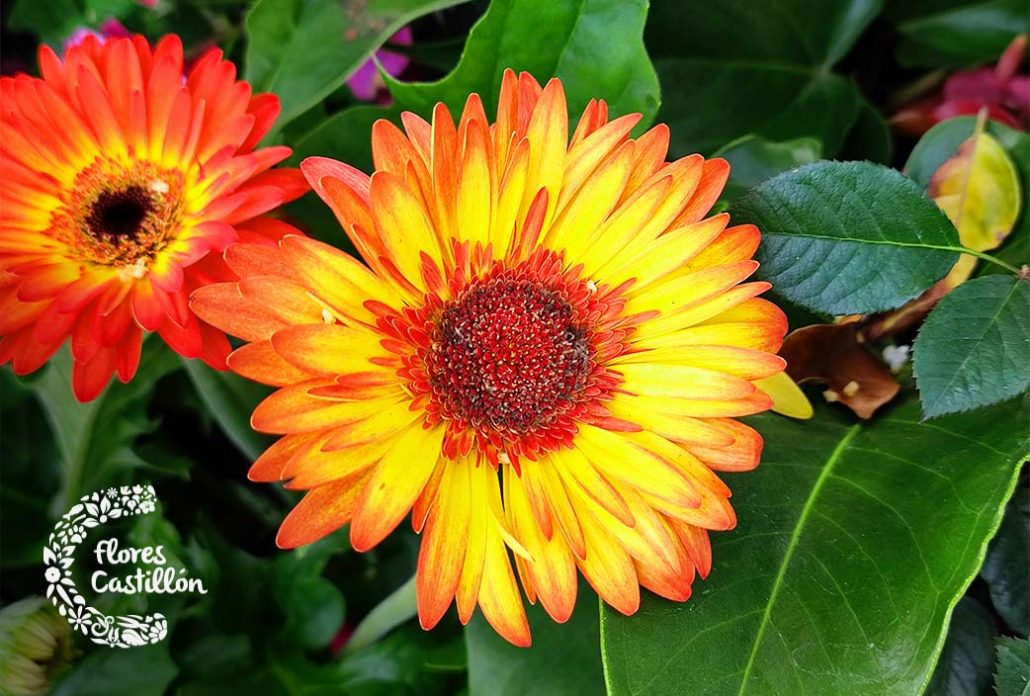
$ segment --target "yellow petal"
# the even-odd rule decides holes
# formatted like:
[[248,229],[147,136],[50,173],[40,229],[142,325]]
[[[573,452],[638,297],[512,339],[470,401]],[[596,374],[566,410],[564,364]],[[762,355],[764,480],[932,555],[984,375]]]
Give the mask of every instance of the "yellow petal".
[[772,410],[783,415],[797,419],[811,419],[814,413],[812,405],[797,384],[784,372],[754,382],[756,387],[767,394],[773,401]]

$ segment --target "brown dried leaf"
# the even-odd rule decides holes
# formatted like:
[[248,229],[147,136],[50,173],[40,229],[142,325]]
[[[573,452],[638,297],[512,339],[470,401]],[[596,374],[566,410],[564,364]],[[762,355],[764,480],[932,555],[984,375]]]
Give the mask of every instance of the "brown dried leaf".
[[892,400],[900,391],[900,385],[886,366],[865,347],[859,323],[808,326],[797,330],[786,337],[780,354],[788,363],[787,372],[798,383],[822,383],[828,385],[824,395],[828,401],[838,401],[849,407],[859,418],[869,419],[879,407]]

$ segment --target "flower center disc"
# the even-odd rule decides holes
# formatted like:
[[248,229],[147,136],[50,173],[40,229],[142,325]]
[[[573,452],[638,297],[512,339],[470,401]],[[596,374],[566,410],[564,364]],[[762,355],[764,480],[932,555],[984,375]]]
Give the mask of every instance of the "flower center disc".
[[179,231],[185,201],[183,194],[185,183],[183,173],[174,169],[162,169],[151,163],[140,161],[128,166],[105,157],[99,157],[77,174],[74,185],[68,190],[62,206],[55,211],[51,220],[50,234],[69,245],[72,255],[82,261],[111,266],[124,266],[147,263],[169,243]]
[[103,192],[91,206],[85,221],[89,233],[95,238],[115,243],[122,238],[136,239],[146,218],[154,209],[153,201],[147,191],[141,186],[132,185],[120,190]]
[[574,402],[591,369],[591,351],[586,330],[574,323],[574,310],[562,295],[531,281],[501,276],[472,287],[443,309],[427,362],[430,383],[447,416],[465,420],[475,427],[489,426],[495,429],[521,434],[548,423]]

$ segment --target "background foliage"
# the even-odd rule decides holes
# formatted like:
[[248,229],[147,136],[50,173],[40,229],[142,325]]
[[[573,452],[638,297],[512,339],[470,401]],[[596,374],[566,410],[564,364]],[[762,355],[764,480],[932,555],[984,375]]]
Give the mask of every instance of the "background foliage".
[[[995,264],[981,261],[973,278],[943,299],[918,334],[911,327],[888,342],[915,346],[915,368],[901,370],[902,395],[866,422],[809,388],[817,415],[805,423],[767,414],[751,420],[768,441],[762,467],[730,480],[740,521],[736,531],[715,535],[713,572],[683,605],[648,597],[631,619],[601,607],[585,585],[572,621],[558,626],[532,608],[534,648],[515,650],[477,617],[464,629],[452,615],[428,635],[400,607],[415,563],[418,539],[401,530],[373,552],[353,554],[341,532],[303,550],[280,552],[273,535],[295,494],[245,480],[248,464],[269,442],[248,428],[248,415],[264,388],[180,359],[153,340],[133,383],[115,384],[91,405],[77,404],[70,393],[67,354],[26,380],[0,370],[0,598],[5,603],[44,591],[40,552],[54,521],[78,496],[112,484],[153,482],[163,509],[117,531],[133,545],[159,545],[208,585],[209,594],[97,600],[106,612],[160,611],[170,618],[171,636],[160,645],[119,652],[83,643],[54,688],[57,694],[444,694],[843,693],[1024,694],[1030,666],[1030,500],[1026,472],[1030,370],[1030,284]],[[796,328],[841,315],[892,311],[935,285],[970,245],[963,227],[934,204],[933,175],[976,130],[975,117],[947,120],[918,140],[891,131],[886,121],[920,80],[995,61],[1015,35],[1030,30],[1026,3],[1019,0],[724,0],[718,3],[647,0],[158,0],[155,6],[130,0],[18,0],[4,3],[3,72],[33,71],[36,42],[58,45],[79,27],[98,28],[111,17],[150,37],[179,32],[191,54],[217,43],[256,89],[279,93],[284,111],[271,139],[294,147],[294,162],[315,153],[370,169],[370,124],[408,109],[427,117],[436,101],[458,109],[469,92],[480,92],[490,113],[504,67],[564,79],[573,119],[591,97],[607,98],[613,115],[636,112],[671,125],[673,156],[696,152],[727,157],[734,169],[721,206],[764,229],[760,260]],[[344,82],[394,31],[413,26],[412,65],[397,80],[387,76],[389,104],[357,103]],[[1014,230],[992,256],[1015,268],[1030,260],[1027,201],[1030,137],[993,121],[986,127],[1019,173]],[[309,195],[286,212],[310,233],[346,249],[349,245],[327,211]],[[338,646],[393,591],[397,595],[373,616],[397,628],[364,645]]]

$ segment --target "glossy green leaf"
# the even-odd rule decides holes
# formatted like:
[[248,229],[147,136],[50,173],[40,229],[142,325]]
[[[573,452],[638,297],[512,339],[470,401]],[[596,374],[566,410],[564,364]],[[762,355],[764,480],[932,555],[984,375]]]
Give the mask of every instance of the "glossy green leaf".
[[339,589],[322,575],[338,538],[330,538],[313,547],[305,548],[302,552],[294,551],[280,555],[275,562],[274,579],[277,598],[281,605],[286,619],[283,635],[284,640],[294,641],[307,648],[317,649],[326,648],[343,624],[345,612],[344,599]]
[[912,17],[898,24],[897,29],[901,37],[897,55],[901,63],[910,66],[939,67],[949,68],[964,67],[996,60],[1016,35],[1030,31],[1030,15],[1023,0],[983,0],[950,7],[934,7],[928,14]]
[[128,385],[115,380],[93,401],[83,404],[76,400],[71,389],[72,359],[67,348],[61,350],[50,362],[44,373],[31,384],[42,405],[55,437],[64,475],[63,508],[67,508],[82,495],[119,482],[119,472],[147,464],[134,449],[135,440],[141,435],[151,431],[157,426],[146,415],[146,404],[158,379],[178,367],[179,362],[174,354],[161,343],[150,340],[144,347],[139,369]]
[[767,448],[757,471],[730,479],[739,522],[735,531],[713,535],[714,568],[708,580],[696,584],[692,599],[676,604],[647,594],[635,617],[604,609],[601,631],[607,678],[611,694],[681,693],[687,684],[692,694],[915,694],[927,683],[939,653],[952,608],[975,576],[1030,445],[1027,404],[1020,400],[927,424],[920,423],[918,405],[912,396],[871,421],[856,423],[826,406],[818,407],[815,419],[803,423],[768,414],[749,420],[763,434]]
[[[358,106],[343,110],[325,120],[317,127],[296,142],[291,163],[296,164],[310,156],[324,156],[338,159],[367,172],[372,171],[373,165],[371,153],[371,128],[375,121],[381,118],[399,121],[400,110],[369,106]],[[297,203],[307,201],[324,212],[324,222],[331,222],[333,229],[338,229],[339,225],[326,205],[312,196],[306,196]],[[315,235],[325,240],[324,233],[316,228]]]
[[46,2],[35,0],[16,0],[10,8],[9,25],[12,30],[32,32],[44,40],[58,42],[68,37],[75,28],[82,25],[85,21],[83,9],[76,0],[53,0]]
[[464,685],[464,674],[454,680],[450,688],[446,688],[446,675],[462,672],[464,663],[464,644],[461,633],[440,626],[430,633],[423,630],[413,620],[379,641],[343,658],[336,670],[338,677],[331,684],[336,691],[326,691],[327,695],[341,692],[361,696],[373,694],[387,696],[398,694],[410,694],[414,696],[451,696],[458,692],[458,684]]
[[54,438],[41,406],[33,396],[30,387],[8,370],[0,370],[0,458],[3,484],[0,488],[0,546],[3,567],[39,565],[40,552],[53,528],[51,502],[62,484]]
[[269,91],[278,94],[282,104],[282,111],[276,127],[280,128],[329,95],[366,61],[377,48],[402,26],[423,14],[456,4],[463,0],[369,0],[360,4],[344,3],[339,0],[259,0],[249,10],[245,22],[248,39],[245,62],[245,76],[256,92]]
[[815,66],[833,65],[842,58],[882,8],[884,0],[781,0],[758,3],[748,0],[726,0],[704,3],[684,3],[677,0],[652,0],[645,37],[654,56],[687,55],[749,62],[753,61]]
[[776,141],[812,136],[822,141],[825,156],[835,156],[862,113],[862,99],[852,83],[828,70],[845,55],[883,6],[881,0],[781,0],[763,3],[736,0],[714,3],[683,3],[672,0],[659,0],[653,4],[647,27],[647,40],[654,53],[664,97],[658,120],[669,124],[672,130],[671,155],[679,156],[695,152],[710,153],[751,132]]
[[[859,116],[860,96],[846,79],[831,74],[819,75],[809,68],[771,64],[735,62],[700,58],[662,58],[655,63],[661,82],[665,87],[663,105],[657,119],[671,127],[671,155],[678,156],[696,152],[709,153],[746,134],[754,133],[770,139],[783,140],[809,136],[821,140],[827,155],[834,156],[844,141],[845,134]],[[763,98],[755,99],[754,94],[763,94]]]
[[563,696],[567,694],[580,694],[587,696],[604,693],[605,688],[600,655],[597,597],[585,584],[581,582],[576,608],[570,620],[564,624],[555,623],[539,604],[527,608],[532,634],[533,646],[528,649],[515,648],[499,636],[481,616],[477,615],[466,628],[470,696],[511,696],[532,694],[536,696]]
[[991,683],[995,659],[994,643],[996,635],[992,615],[975,600],[967,596],[962,598],[956,606],[950,622],[944,647],[925,696],[968,696],[983,693]]
[[1030,692],[1030,643],[1027,639],[1005,638],[1000,638],[997,643],[997,651],[998,659],[996,672],[995,687],[997,696],[1028,696]]
[[981,576],[989,585],[992,604],[997,612],[1011,629],[1024,636],[1030,635],[1030,486],[1024,482],[1017,490],[1007,508],[1001,527],[990,545],[987,557],[981,570]]
[[874,105],[864,98],[860,102],[858,117],[848,133],[837,158],[844,160],[863,160],[888,165],[892,164],[893,144],[892,135],[886,121]]
[[[542,84],[554,75],[564,80],[570,117],[576,119],[591,98],[607,99],[612,116],[639,111],[649,123],[659,105],[658,81],[641,39],[647,4],[642,0],[571,0],[567,2],[541,3],[530,0],[496,0],[470,33],[461,61],[451,74],[434,83],[404,83],[389,81],[395,104],[389,108],[362,106],[344,110],[325,121],[295,144],[294,163],[310,155],[333,156],[369,172],[371,167],[370,127],[379,117],[399,122],[400,110],[413,111],[428,119],[436,102],[445,102],[457,116],[471,92],[480,94],[489,115],[494,112],[504,69],[527,70]],[[610,32],[613,26],[620,27],[617,33]]]
[[1022,393],[1030,383],[1030,281],[995,275],[966,282],[944,297],[927,318],[914,344],[914,373],[922,402],[924,418],[932,418],[944,414],[978,408]]
[[723,192],[722,200],[733,201],[747,190],[780,173],[798,166],[814,162],[821,158],[821,143],[813,138],[803,138],[780,142],[767,140],[759,136],[748,135],[733,142],[716,152],[715,156],[725,158],[731,166],[730,177]]
[[494,112],[504,70],[529,71],[542,85],[553,75],[563,80],[570,113],[575,119],[591,98],[606,98],[613,116],[636,112],[644,114],[645,123],[652,119],[659,103],[659,84],[641,38],[648,6],[646,0],[575,0],[542,3],[536,0],[493,0],[486,14],[471,32],[460,62],[448,76],[434,83],[388,83],[397,107],[427,115],[437,101],[445,103],[454,114],[460,112],[470,92],[479,92],[488,113]]
[[154,645],[146,645],[124,650],[109,649],[92,652],[72,671],[61,676],[50,696],[160,696],[165,693],[178,671],[169,654],[168,640]]
[[250,426],[250,416],[257,404],[272,391],[269,387],[247,380],[231,372],[216,371],[198,360],[182,360],[188,375],[206,409],[237,448],[250,459],[254,461],[275,439],[255,431]]
[[960,250],[956,230],[944,214],[915,183],[892,169],[864,162],[819,162],[781,174],[745,194],[730,208],[735,222],[756,223],[764,237],[756,258],[763,264],[760,272],[783,297],[811,309],[837,315],[880,311],[897,307],[921,293],[946,274],[956,261]]

